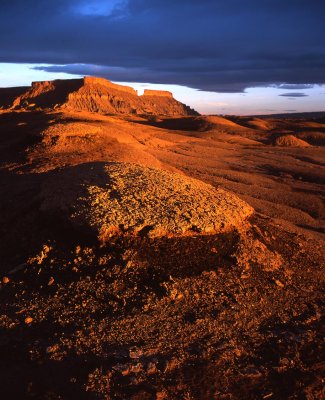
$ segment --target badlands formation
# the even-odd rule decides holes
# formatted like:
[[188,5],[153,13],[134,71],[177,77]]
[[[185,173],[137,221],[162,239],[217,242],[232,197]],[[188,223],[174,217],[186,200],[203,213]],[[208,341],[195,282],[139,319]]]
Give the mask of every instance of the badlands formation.
[[0,375],[3,398],[21,399],[192,400],[323,399],[321,316],[323,274],[324,210],[323,200],[325,116],[265,117],[203,116],[179,102],[168,92],[147,91],[141,97],[131,88],[117,85],[103,79],[86,77],[82,79],[33,83],[31,87],[0,89],[0,258],[1,288],[0,346],[1,352]]
[[16,109],[52,109],[63,108],[67,110],[86,111],[110,114],[134,114],[159,115],[161,114],[170,116],[179,115],[196,115],[197,113],[189,107],[175,100],[170,92],[166,91],[145,90],[143,96],[138,96],[137,91],[130,87],[116,84],[102,78],[85,77],[81,79],[61,80],[38,82],[33,82],[31,87],[22,89],[14,88],[11,90],[5,89],[0,89],[0,97],[2,90],[5,101],[2,105]]

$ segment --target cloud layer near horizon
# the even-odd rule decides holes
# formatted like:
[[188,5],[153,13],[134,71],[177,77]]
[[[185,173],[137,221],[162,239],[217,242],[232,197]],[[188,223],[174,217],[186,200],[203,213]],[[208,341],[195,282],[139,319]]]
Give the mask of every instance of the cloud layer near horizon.
[[283,89],[303,89],[310,84],[325,84],[325,51],[324,47],[325,25],[322,20],[325,13],[325,1],[321,0],[179,0],[98,0],[90,3],[84,0],[58,0],[54,1],[38,0],[11,0],[1,4],[0,25],[1,45],[0,62],[54,64],[38,68],[50,71],[104,76],[115,81],[125,81],[176,84],[207,91],[228,92],[240,92],[249,87],[281,85]]

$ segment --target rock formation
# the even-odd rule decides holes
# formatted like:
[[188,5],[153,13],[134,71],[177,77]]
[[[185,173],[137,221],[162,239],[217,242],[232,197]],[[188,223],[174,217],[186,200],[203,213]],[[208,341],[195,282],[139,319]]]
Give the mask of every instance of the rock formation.
[[168,91],[154,90],[145,89],[143,95],[146,96],[153,96],[166,97],[173,98],[173,94],[172,93]]
[[130,87],[116,84],[102,78],[89,77],[85,77],[81,79],[60,80],[37,82],[33,82],[31,87],[17,92],[12,89],[0,89],[0,107],[5,108],[10,107],[14,109],[63,109],[77,111],[82,111],[95,112],[105,114],[126,114],[178,116],[197,115],[199,114],[189,107],[174,99],[172,93],[163,91],[146,90],[143,96],[138,96],[137,91]]
[[130,235],[147,234],[151,237],[224,233],[242,225],[244,220],[253,213],[253,208],[233,194],[222,189],[216,189],[209,185],[197,180],[181,175],[128,163],[96,163],[75,167],[58,176],[46,184],[42,194],[43,198],[42,211],[52,212],[67,216],[71,223],[76,227],[84,227],[93,231],[103,242],[113,235],[126,234]]
[[29,89],[29,87],[13,87],[9,88],[0,88],[0,109],[4,109],[9,108],[14,104],[15,99],[19,97]]

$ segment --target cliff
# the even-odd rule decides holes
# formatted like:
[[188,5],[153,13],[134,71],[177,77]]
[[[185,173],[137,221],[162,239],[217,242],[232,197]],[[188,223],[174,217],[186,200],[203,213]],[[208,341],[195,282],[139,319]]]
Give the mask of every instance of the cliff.
[[37,82],[33,82],[31,86],[15,94],[11,91],[10,97],[7,93],[4,100],[0,96],[0,107],[4,108],[21,109],[63,109],[81,111],[95,112],[105,114],[126,114],[177,116],[198,115],[196,111],[174,99],[172,93],[167,91],[163,91],[145,90],[144,96],[138,96],[137,91],[131,87],[115,84],[103,78],[91,77],[86,77],[79,79],[60,80]]
[[143,96],[155,96],[164,97],[173,98],[173,94],[172,93],[168,91],[154,90],[145,89],[144,92]]
[[95,77],[84,77],[83,80],[84,85],[101,85],[106,87],[109,88],[128,93],[135,95],[137,95],[137,91],[133,88],[128,86],[121,85],[113,83],[107,79]]

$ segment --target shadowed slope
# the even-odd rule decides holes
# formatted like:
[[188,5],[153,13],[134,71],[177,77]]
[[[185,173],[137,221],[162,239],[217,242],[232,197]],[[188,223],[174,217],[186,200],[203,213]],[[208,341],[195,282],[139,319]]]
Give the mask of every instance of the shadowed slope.
[[16,98],[20,96],[26,92],[29,88],[30,87],[10,87],[8,88],[0,88],[0,109],[4,109],[8,108],[12,105]]

